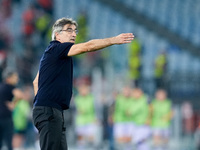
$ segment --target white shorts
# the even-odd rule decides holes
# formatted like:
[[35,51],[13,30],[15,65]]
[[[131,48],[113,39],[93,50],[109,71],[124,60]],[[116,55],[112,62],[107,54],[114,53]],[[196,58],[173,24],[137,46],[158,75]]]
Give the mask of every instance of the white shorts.
[[170,133],[170,132],[169,128],[163,128],[165,129],[158,128],[154,128],[152,129],[153,131],[153,135],[156,136],[161,136],[167,138],[169,137]]
[[142,141],[150,137],[151,135],[151,130],[149,126],[145,125],[140,125],[142,126],[135,125],[134,127],[134,131],[132,139],[132,142],[136,144],[137,143]]
[[97,126],[94,122],[93,124],[83,125],[76,126],[76,131],[77,135],[82,136],[95,136],[97,132]]
[[129,122],[125,123],[116,123],[114,126],[114,136],[115,138],[126,137],[132,137],[134,127],[133,123],[127,123]]

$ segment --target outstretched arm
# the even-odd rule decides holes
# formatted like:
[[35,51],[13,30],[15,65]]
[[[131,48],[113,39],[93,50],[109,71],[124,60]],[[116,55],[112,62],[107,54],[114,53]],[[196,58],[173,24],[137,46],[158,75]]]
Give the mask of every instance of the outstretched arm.
[[68,53],[68,57],[69,56],[77,55],[82,53],[94,51],[105,48],[106,47],[113,45],[115,45],[129,43],[134,39],[134,35],[131,33],[123,33],[117,36],[103,39],[97,39],[91,40],[87,42],[78,44],[75,44],[73,45]]

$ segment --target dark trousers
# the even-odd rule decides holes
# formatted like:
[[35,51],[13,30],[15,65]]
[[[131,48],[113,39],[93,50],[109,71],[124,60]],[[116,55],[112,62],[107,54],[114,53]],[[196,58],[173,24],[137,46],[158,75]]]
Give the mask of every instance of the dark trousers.
[[8,150],[12,150],[13,149],[12,146],[12,139],[14,131],[13,123],[12,118],[6,118],[4,119],[0,119],[0,149],[1,149],[3,145],[3,141],[4,142],[6,146],[8,149]]
[[33,108],[33,121],[36,128],[38,129],[39,133],[39,138],[41,150],[67,150],[67,144],[65,130],[65,126],[63,112],[55,108],[39,106],[37,106]]

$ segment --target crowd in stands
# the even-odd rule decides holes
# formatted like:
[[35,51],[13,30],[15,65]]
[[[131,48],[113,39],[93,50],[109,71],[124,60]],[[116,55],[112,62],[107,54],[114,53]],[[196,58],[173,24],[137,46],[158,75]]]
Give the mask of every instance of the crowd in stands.
[[[22,24],[21,28],[15,30],[20,30],[20,35],[14,36],[15,33],[11,33],[8,25],[7,27],[6,21],[10,19],[13,14],[12,9],[15,5],[22,5],[20,0],[11,1],[13,0],[1,0],[0,19],[0,31],[1,35],[0,42],[0,72],[7,67],[13,67],[5,65],[9,59],[10,54],[14,53],[15,57],[14,63],[19,74],[21,84],[32,84],[32,78],[34,69],[34,65],[37,65],[40,56],[44,48],[51,38],[50,32],[51,30],[51,26],[53,10],[52,6],[53,2],[52,0],[40,0],[32,1],[26,9],[22,12],[21,16],[22,20],[21,24]],[[14,41],[19,42],[16,44],[20,45],[18,49],[14,49],[16,46],[13,45]]]

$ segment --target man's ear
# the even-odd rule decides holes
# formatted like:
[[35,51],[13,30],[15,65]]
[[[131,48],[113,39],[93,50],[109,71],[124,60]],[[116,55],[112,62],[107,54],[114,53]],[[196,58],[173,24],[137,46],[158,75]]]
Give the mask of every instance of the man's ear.
[[58,41],[59,37],[59,32],[56,32],[55,35],[55,37]]

